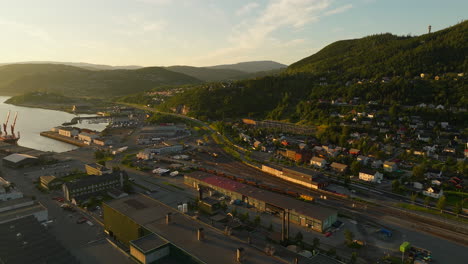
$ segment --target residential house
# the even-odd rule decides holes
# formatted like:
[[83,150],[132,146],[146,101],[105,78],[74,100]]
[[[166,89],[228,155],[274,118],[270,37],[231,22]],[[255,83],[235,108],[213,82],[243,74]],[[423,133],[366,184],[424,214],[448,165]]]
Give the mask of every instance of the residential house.
[[78,129],[69,127],[62,127],[58,129],[59,136],[60,135],[68,137],[76,137],[79,133],[80,131]]
[[429,142],[431,138],[430,139],[430,134],[423,133],[419,133],[421,134],[418,134],[418,140],[426,142]]
[[359,179],[362,180],[372,182],[379,182],[383,180],[383,174],[377,171],[373,170],[366,169],[362,169],[360,173],[359,171]]
[[253,142],[253,147],[256,149],[260,147],[262,144],[263,143],[257,140],[255,140],[254,144]]
[[326,160],[322,158],[316,157],[314,157],[310,160],[310,164],[316,167],[320,168],[324,168],[326,165]]
[[368,161],[369,161],[369,157],[361,155],[360,154],[357,158],[357,161],[361,162],[363,165],[367,165]]
[[352,148],[349,150],[349,151],[350,154],[355,155],[359,155],[360,154],[360,150]]
[[421,192],[425,195],[434,198],[439,199],[443,194],[443,190],[437,187],[432,186]]
[[343,173],[347,171],[348,166],[344,164],[335,162],[333,162],[330,167],[335,171],[341,173]]
[[415,189],[419,189],[420,190],[424,188],[422,187],[424,187],[422,183],[418,182],[413,182],[413,186]]
[[397,170],[398,168],[397,164],[395,162],[389,161],[385,161],[383,165],[384,171],[389,172],[393,172]]
[[439,180],[435,179],[433,180],[431,180],[431,184],[437,186],[439,186],[443,183]]
[[382,167],[383,166],[383,162],[380,160],[376,160],[372,162],[371,167],[374,169],[378,169]]

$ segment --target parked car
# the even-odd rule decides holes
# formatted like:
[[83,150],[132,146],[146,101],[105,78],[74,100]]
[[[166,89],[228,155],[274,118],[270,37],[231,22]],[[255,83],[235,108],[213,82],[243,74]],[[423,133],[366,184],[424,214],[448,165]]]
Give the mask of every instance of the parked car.
[[323,235],[325,235],[325,237],[330,237],[332,234],[332,232],[327,232]]

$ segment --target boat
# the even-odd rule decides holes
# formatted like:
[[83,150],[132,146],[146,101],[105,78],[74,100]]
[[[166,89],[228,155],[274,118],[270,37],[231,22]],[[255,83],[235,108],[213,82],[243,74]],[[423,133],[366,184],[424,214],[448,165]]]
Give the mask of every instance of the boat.
[[12,125],[10,125],[11,133],[12,134],[8,134],[7,128],[10,115],[10,111],[8,111],[6,122],[3,125],[3,131],[0,131],[0,142],[3,142],[11,144],[17,144],[17,142],[20,138],[20,134],[18,131],[16,136],[15,134],[15,127],[17,119],[18,113],[18,112],[15,113],[15,117]]

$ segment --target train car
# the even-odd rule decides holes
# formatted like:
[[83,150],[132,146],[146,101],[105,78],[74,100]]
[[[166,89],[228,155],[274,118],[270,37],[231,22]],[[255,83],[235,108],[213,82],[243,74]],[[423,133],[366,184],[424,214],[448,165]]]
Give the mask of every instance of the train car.
[[207,170],[208,173],[212,174],[216,174],[216,171],[214,170]]
[[206,168],[202,167],[199,167],[198,170],[205,172],[207,171]]
[[248,182],[243,178],[237,178],[236,180],[239,182],[244,183]]
[[257,187],[257,182],[251,180],[247,180],[246,183],[246,184],[251,185]]
[[286,191],[286,194],[295,198],[298,198],[300,196],[299,193],[292,191]]
[[234,180],[237,178],[235,176],[231,175],[225,175],[225,177],[230,179]]

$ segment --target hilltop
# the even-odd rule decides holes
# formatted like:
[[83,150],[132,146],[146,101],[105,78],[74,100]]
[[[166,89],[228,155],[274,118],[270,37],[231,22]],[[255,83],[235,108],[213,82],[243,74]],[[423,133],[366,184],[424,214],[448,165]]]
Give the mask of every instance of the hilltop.
[[[263,77],[269,75],[278,74],[286,68],[277,68],[269,70],[263,70],[250,72],[233,69],[223,68],[217,68],[223,66],[205,67],[179,66],[171,66],[165,68],[172,71],[181,73],[207,82],[218,81],[239,80],[251,78],[256,78]],[[258,67],[258,69],[263,69],[269,67]]]
[[89,70],[72,66],[56,64],[12,64],[8,65],[0,66],[0,94],[9,95],[16,95],[36,91],[58,92],[70,96],[90,96],[97,97],[120,96],[139,92],[166,85],[180,85],[201,83],[201,81],[195,78],[159,67],[149,67],[132,70]]
[[228,69],[240,71],[248,73],[276,70],[283,69],[287,67],[287,65],[272,61],[252,61],[248,62],[242,62],[234,64],[229,64],[219,65],[207,67],[205,68],[218,69]]
[[374,35],[358,39],[337,41],[327,46],[318,52],[289,66],[288,73],[323,73],[330,72],[337,75],[343,73],[346,77],[369,78],[397,75],[411,77],[423,73],[439,74],[445,72],[463,72],[468,65],[468,22],[468,20],[452,27],[432,33],[415,37],[411,36],[397,36],[389,33]]
[[228,86],[220,84],[204,85],[175,95],[159,107],[167,111],[171,109],[190,109],[189,115],[210,119],[236,118],[248,116],[260,118],[281,119],[296,122],[314,122],[330,115],[321,110],[324,106],[317,103],[322,100],[330,101],[338,99],[347,102],[356,97],[361,98],[361,102],[375,101],[380,105],[387,108],[393,105],[414,105],[419,103],[440,104],[449,107],[462,107],[468,105],[465,82],[468,63],[468,21],[437,32],[420,36],[397,36],[389,34],[374,35],[358,39],[338,41],[329,45],[318,52],[291,65],[282,74],[234,82]]

